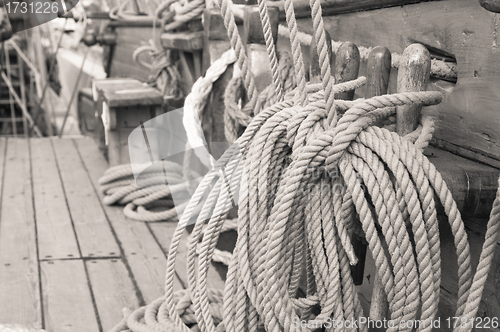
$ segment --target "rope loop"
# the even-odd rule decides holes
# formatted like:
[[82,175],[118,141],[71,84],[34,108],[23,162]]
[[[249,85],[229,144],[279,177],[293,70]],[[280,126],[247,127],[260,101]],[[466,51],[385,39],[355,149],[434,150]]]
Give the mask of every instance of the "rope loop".
[[[175,190],[188,192],[190,199],[182,208],[183,213],[173,234],[167,259],[164,296],[146,307],[136,310],[117,331],[129,329],[133,332],[173,330],[187,332],[192,328],[202,331],[255,331],[262,328],[271,332],[307,330],[294,322],[305,320],[325,324],[329,321],[345,322],[365,318],[349,267],[359,263],[351,238],[355,234],[364,238],[370,250],[389,305],[390,319],[394,323],[387,331],[411,331],[402,322],[422,320],[417,332],[429,332],[432,327],[430,323],[437,315],[441,280],[441,254],[436,205],[442,205],[453,234],[458,266],[458,299],[456,316],[475,317],[493,255],[500,221],[500,198],[495,202],[477,270],[473,276],[467,234],[456,204],[442,177],[422,152],[432,136],[434,125],[432,117],[424,112],[417,129],[403,138],[394,132],[396,106],[437,105],[443,97],[437,92],[401,93],[351,101],[334,100],[336,93],[359,87],[365,82],[364,77],[334,86],[327,59],[320,1],[310,0],[323,83],[307,85],[292,0],[285,0],[285,11],[290,33],[292,56],[282,56],[277,66],[273,61],[273,84],[258,95],[245,51],[230,8],[231,0],[218,0],[234,53],[226,53],[210,67],[205,78],[197,81],[185,102],[184,122],[190,143],[203,142],[199,118],[213,83],[229,64],[236,61],[241,70],[241,78],[233,78],[226,91],[225,130],[228,141],[234,142],[218,161],[201,148],[197,154],[210,170],[201,180],[194,191],[172,182],[168,192],[147,192],[156,185],[155,169],[147,180],[148,187],[130,191],[122,182],[123,169],[115,169],[121,175],[107,174],[102,182],[106,186],[111,179],[117,180],[117,188],[104,188],[112,201],[128,202],[127,213],[146,212],[146,208],[158,204],[168,204],[165,198]],[[216,246],[226,218],[238,195],[238,222],[230,227],[237,228],[238,238],[233,254],[217,252]],[[187,291],[174,291],[177,253],[187,226],[195,221],[188,243],[187,271],[189,287]],[[224,292],[211,290],[207,285],[208,268],[214,258],[229,265]],[[262,0],[258,3],[262,20],[266,26],[266,2]],[[297,296],[301,280],[305,282],[304,296]],[[268,51],[273,41],[265,38]],[[367,332],[367,324],[357,330]],[[153,199],[160,199],[163,203],[153,203]],[[241,127],[247,127],[239,137]]]

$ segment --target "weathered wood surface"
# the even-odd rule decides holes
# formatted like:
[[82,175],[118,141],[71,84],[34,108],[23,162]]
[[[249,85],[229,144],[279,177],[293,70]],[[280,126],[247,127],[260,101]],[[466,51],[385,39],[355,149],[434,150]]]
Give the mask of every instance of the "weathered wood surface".
[[204,36],[204,45],[202,67],[203,74],[208,69],[210,65],[220,57],[223,53],[231,48],[222,17],[219,10],[213,10],[205,9],[203,14]]
[[370,53],[367,61],[366,92],[365,98],[382,95],[387,93],[389,82],[391,66],[391,55],[389,50],[383,46],[376,46]]
[[[444,101],[439,105],[432,108],[439,114],[439,120],[435,134],[436,138],[484,155],[492,159],[500,160],[500,114],[497,107],[500,102],[500,68],[497,64],[500,60],[497,28],[499,19],[497,15],[484,9],[478,1],[458,0],[456,1],[436,1],[333,16],[324,16],[325,27],[334,41],[350,41],[359,46],[370,47],[381,45],[388,47],[391,52],[401,54],[407,45],[418,42],[431,47],[443,54],[452,55],[456,58],[458,69],[458,79],[456,84],[448,82],[432,80],[428,88],[444,92]],[[312,34],[312,24],[310,19],[302,19],[298,21],[300,31]],[[395,92],[397,70],[392,70],[389,93]],[[359,75],[366,75],[366,64],[362,64]]]
[[[213,83],[212,91],[209,95],[209,99],[202,114],[202,124],[206,140],[209,145],[210,152],[215,159],[219,159],[227,147],[226,140],[224,124],[224,115],[225,111],[224,98],[226,88],[233,75],[234,64],[229,64],[225,72]],[[204,15],[204,31],[205,39],[203,59],[203,68],[205,70],[225,52],[230,48],[230,43],[225,28],[222,17],[216,10],[205,10]]]
[[[164,254],[150,230],[148,226],[144,223],[131,220],[125,218],[121,209],[117,207],[104,205],[103,208],[110,222],[119,241],[125,256],[136,281],[144,302],[149,303],[162,295],[164,291],[164,284],[166,264],[166,260]],[[91,139],[74,140],[81,156],[85,156],[83,160],[95,189],[98,194],[99,199],[103,199],[103,194],[99,191],[98,180],[108,167],[108,164],[99,152],[97,147]],[[181,284],[176,280],[176,287],[181,288]]]
[[[10,139],[0,138],[0,186],[1,190],[0,239],[0,324],[19,324],[31,328],[43,328],[49,331],[108,331],[122,319],[122,308],[133,309],[151,302],[164,294],[164,282],[166,263],[166,254],[146,223],[126,219],[123,214],[123,207],[102,205],[97,181],[108,166],[92,139]],[[182,289],[182,284],[177,277],[174,281],[175,289]],[[162,241],[171,234],[162,234]],[[86,226],[94,228],[92,234]],[[76,252],[70,246],[77,245]],[[67,256],[72,250],[74,256]],[[215,271],[217,279],[222,279]]]
[[[359,0],[355,1],[349,0],[322,0],[321,4],[323,15],[336,15],[361,11],[378,9],[379,8],[391,7],[422,2],[422,0]],[[311,13],[309,0],[294,0],[295,13],[297,18],[310,17]],[[280,18],[284,21],[285,15],[282,2],[279,4],[280,10]]]
[[[425,91],[430,77],[431,61],[429,52],[422,44],[412,44],[406,48],[401,57],[398,70],[397,89],[397,93],[408,92],[412,92]],[[422,106],[401,106],[397,107],[396,124],[398,134],[402,136],[406,135],[412,132],[418,127]]]
[[110,331],[123,317],[122,309],[125,308],[132,310],[139,307],[139,300],[136,291],[135,286],[130,278],[126,267],[120,259],[105,260],[91,260],[85,262],[91,284],[96,306],[99,313],[99,317],[103,331]]
[[[152,38],[152,27],[119,26],[114,28],[114,30],[117,34],[116,45],[112,46],[113,52],[112,50],[113,57],[111,64],[109,77],[130,77],[141,81],[145,81],[148,79],[149,71],[139,66],[133,62],[132,57],[133,52],[140,46],[148,44],[148,40]],[[156,43],[157,47],[160,47],[159,34],[158,32],[156,35]],[[151,61],[150,55],[145,54],[140,56],[148,61]]]
[[[360,54],[358,48],[355,43],[349,42],[344,42],[338,49],[336,53],[335,60],[335,71],[334,69],[335,81],[337,83],[341,83],[355,79],[358,77],[359,70],[360,64]],[[338,93],[338,99],[353,100],[355,91],[347,91],[349,92]]]
[[41,264],[42,291],[43,297],[43,309],[45,321],[45,328],[49,331],[60,332],[67,331],[76,332],[99,331],[99,324],[94,309],[91,291],[88,286],[83,260],[52,260],[43,262]]
[[434,165],[441,174],[449,189],[450,190],[460,212],[465,216],[469,218],[484,218],[489,216],[498,186],[498,179],[500,175],[500,170],[484,164],[473,161],[433,147],[429,147],[423,152]]
[[7,324],[13,324],[20,323],[33,328],[38,328],[42,327],[40,304],[39,268],[37,260],[36,233],[32,198],[31,179],[30,174],[31,170],[28,141],[21,139],[0,139],[0,168],[3,174],[3,184],[0,223],[0,296],[1,300],[0,321]]
[[160,39],[161,37],[161,43],[164,48],[171,49],[176,49],[182,51],[189,51],[189,52],[202,50],[204,41],[203,42],[204,33],[201,31],[182,31],[184,32],[166,33],[162,33]]
[[159,91],[135,79],[125,78],[110,78],[112,79],[99,80],[93,81],[94,88],[98,94],[101,94],[110,107],[120,107],[144,105],[161,105],[163,102],[163,97]]
[[120,255],[120,250],[99,200],[96,195],[87,173],[71,140],[58,139],[52,141],[57,159],[62,181],[64,186],[66,197],[71,215],[76,234],[79,240],[82,257],[116,257]]
[[30,140],[31,158],[33,165],[33,182],[34,200],[37,224],[39,255],[41,259],[47,259],[76,258],[80,257],[79,249],[74,231],[71,223],[71,219],[63,188],[50,139],[42,139],[38,140]]

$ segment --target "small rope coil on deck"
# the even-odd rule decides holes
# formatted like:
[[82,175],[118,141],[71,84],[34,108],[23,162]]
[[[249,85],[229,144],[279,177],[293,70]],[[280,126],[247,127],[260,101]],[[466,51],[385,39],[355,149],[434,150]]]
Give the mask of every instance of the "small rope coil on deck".
[[[187,200],[190,196],[190,188],[183,178],[183,170],[181,165],[173,162],[163,161],[162,163],[151,166],[141,173],[141,181],[140,185],[136,184],[133,171],[130,164],[119,165],[109,168],[99,180],[100,188],[104,195],[103,203],[107,205],[119,204],[125,205],[124,212],[125,216],[134,220],[149,222],[167,220],[177,220],[177,213],[183,210],[184,206],[175,206],[173,201],[172,194],[176,194],[180,198],[184,197]],[[151,209],[163,207],[162,211],[154,211]]]

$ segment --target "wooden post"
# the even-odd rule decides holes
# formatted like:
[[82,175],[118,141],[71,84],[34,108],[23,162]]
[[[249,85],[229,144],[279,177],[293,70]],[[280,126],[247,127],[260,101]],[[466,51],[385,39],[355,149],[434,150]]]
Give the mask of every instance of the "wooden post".
[[[398,92],[420,91],[425,90],[430,74],[430,56],[428,51],[422,45],[416,44],[412,44],[406,48],[401,57],[398,73]],[[382,320],[387,316],[388,308],[387,298],[382,284],[377,272],[375,276],[370,311],[370,318],[373,320]],[[397,131],[401,136],[414,130],[418,124],[420,113],[420,108],[410,107],[397,107]],[[384,79],[385,75],[379,78]],[[390,53],[388,55],[390,60]]]
[[[387,93],[388,86],[391,67],[391,55],[388,49],[379,45],[371,51],[368,57],[367,66],[367,83],[366,98],[369,98]],[[357,265],[351,267],[351,271],[355,285],[361,285],[363,282],[365,261],[366,257],[367,245],[366,241],[353,234],[352,239],[351,239],[355,252],[358,257],[359,261]]]
[[[227,147],[223,143],[227,142],[224,129],[224,114],[225,110],[224,101],[224,94],[227,86],[233,75],[233,63],[227,67],[225,72],[214,82],[210,96],[206,106],[206,110],[203,114],[202,125],[210,151],[213,157],[217,159],[221,156]],[[205,43],[204,48],[204,68],[205,70],[225,52],[231,48],[222,17],[217,11],[207,9],[204,13]]]
[[[406,48],[401,56],[398,69],[397,88],[399,93],[400,92],[425,91],[429,80],[431,61],[429,52],[422,44],[411,44]],[[397,133],[403,136],[413,131],[417,128],[421,111],[421,106],[403,106],[397,108]]]
[[375,96],[379,96],[387,93],[388,87],[391,68],[391,53],[386,47],[380,46],[376,46],[370,53],[368,57],[367,66],[366,98],[370,98]]
[[[272,76],[269,58],[267,53],[265,40],[258,6],[254,5],[255,1],[252,0],[247,2],[244,12],[243,37],[242,37],[244,45],[246,45],[247,52],[250,62],[250,68],[253,75],[254,75],[256,88],[259,93],[272,83]],[[269,17],[275,46],[277,46],[279,15],[279,9],[276,7],[268,7]]]
[[[370,52],[367,63],[367,81],[366,98],[386,94],[388,87],[391,68],[391,52],[385,47],[380,46],[376,47]],[[371,320],[380,321],[387,317],[388,309],[388,302],[378,273],[375,273],[369,316]]]
[[[335,83],[340,83],[352,80],[357,78],[359,70],[360,62],[360,54],[358,48],[354,43],[350,42],[344,42],[339,48],[336,53],[335,79]],[[354,91],[350,91],[346,92],[337,94],[337,99],[352,100],[354,96]]]
[[[318,53],[316,49],[316,43],[314,38],[312,38],[310,49],[310,60],[309,81],[312,83],[317,83],[321,82],[321,70],[319,62],[319,58]],[[325,29],[325,33],[327,48],[329,54],[331,70],[332,71],[331,75],[333,75],[335,63],[335,55],[332,50],[332,46],[330,34]]]
[[209,66],[225,52],[231,48],[228,36],[224,24],[223,19],[218,10],[214,9],[205,9],[203,15],[204,37],[203,62],[202,68],[204,74]]

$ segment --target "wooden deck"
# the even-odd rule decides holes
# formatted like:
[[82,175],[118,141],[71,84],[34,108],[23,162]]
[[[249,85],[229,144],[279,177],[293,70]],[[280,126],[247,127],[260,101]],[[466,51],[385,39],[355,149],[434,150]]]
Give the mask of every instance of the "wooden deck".
[[[163,295],[164,278],[168,249],[176,222],[145,223],[125,219],[121,207],[103,205],[97,182],[108,166],[93,140],[84,138],[72,139],[4,139],[0,140],[0,186],[1,190],[0,243],[0,324],[20,324],[33,328],[42,328],[48,331],[107,331],[122,319],[122,308],[135,309]],[[223,287],[224,267],[214,262],[209,283],[214,287]],[[186,287],[185,261],[180,257],[177,271],[176,288]],[[181,253],[186,254],[186,246],[181,245]]]

